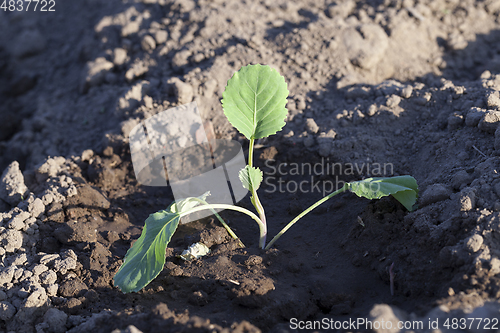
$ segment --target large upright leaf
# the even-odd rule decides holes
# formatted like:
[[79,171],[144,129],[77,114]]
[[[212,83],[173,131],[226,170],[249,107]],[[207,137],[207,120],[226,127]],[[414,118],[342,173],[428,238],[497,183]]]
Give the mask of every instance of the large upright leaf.
[[257,139],[267,137],[281,130],[285,124],[285,120],[287,113],[286,105],[288,93],[287,85],[283,77],[274,69],[268,66],[258,64],[243,67],[237,72],[233,76],[228,82],[223,94],[222,105],[225,113],[230,123],[240,131],[248,139]]
[[[172,236],[178,227],[181,214],[183,214],[201,203],[194,198],[187,198],[173,203],[165,210],[150,215],[146,220],[141,236],[127,252],[124,262],[114,277],[114,284],[120,288],[124,293],[139,291],[159,275],[165,263],[165,250]],[[204,200],[209,193],[208,192],[198,198]]]
[[382,197],[391,195],[410,211],[412,211],[418,195],[418,186],[416,180],[412,177],[407,175],[405,176],[399,176],[387,178],[379,177],[381,178],[369,178],[359,181],[352,182],[347,184],[349,190],[350,190],[359,196],[371,199],[378,199]]

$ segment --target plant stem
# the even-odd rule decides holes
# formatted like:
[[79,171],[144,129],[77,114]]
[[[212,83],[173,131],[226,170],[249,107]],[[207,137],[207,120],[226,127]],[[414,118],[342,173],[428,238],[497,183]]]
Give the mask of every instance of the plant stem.
[[[263,225],[263,229],[261,229],[259,243],[260,248],[264,249],[267,236],[267,226],[265,212],[263,207],[258,197],[256,190],[252,190],[252,203],[257,211],[259,215],[261,221]],[[250,139],[248,158],[248,164],[251,168],[253,164],[253,153],[254,143],[255,139]]]
[[301,213],[283,228],[269,243],[265,248],[267,250],[294,224],[301,218],[320,205],[332,197],[338,194],[347,190],[348,188],[348,183],[345,183],[343,187],[340,189],[324,197],[312,205]]
[[252,202],[254,206],[259,214],[260,219],[264,225],[264,229],[262,233],[262,230],[261,233],[259,241],[259,247],[263,249],[264,249],[266,241],[267,235],[267,225],[265,213],[264,209],[258,197],[257,192],[256,190],[252,191]]
[[213,209],[225,209],[237,211],[248,215],[258,223],[260,231],[261,239],[266,233],[266,228],[265,224],[261,221],[259,217],[252,212],[242,207],[225,204],[208,204],[204,206],[199,206],[195,207],[190,210],[180,214],[180,218],[194,212],[200,211],[204,210],[209,209],[213,211]]
[[[212,208],[209,209],[214,213],[214,214],[223,226],[231,236],[234,239],[238,240],[239,244],[241,247],[245,247],[245,246],[239,238],[225,222],[217,212]],[[206,201],[199,198],[194,197],[195,200],[205,205],[209,205]]]
[[251,168],[253,164],[253,151],[254,143],[254,139],[250,139],[249,149],[248,158],[248,164]]

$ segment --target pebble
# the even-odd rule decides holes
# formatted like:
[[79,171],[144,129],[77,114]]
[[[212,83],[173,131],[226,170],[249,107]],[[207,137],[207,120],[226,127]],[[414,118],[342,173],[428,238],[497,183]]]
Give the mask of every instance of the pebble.
[[28,190],[24,182],[24,177],[20,170],[18,161],[14,161],[5,169],[1,177],[0,182],[0,199],[8,203],[12,206],[16,206],[27,194]]
[[306,129],[308,133],[315,134],[319,131],[319,126],[318,126],[313,118],[307,118],[306,120],[305,127],[305,131]]
[[486,103],[488,107],[495,108],[500,108],[500,93],[497,91],[489,91],[486,97]]
[[21,248],[23,241],[23,236],[21,231],[9,229],[0,233],[0,242],[3,246],[6,252],[13,252],[18,249]]
[[99,57],[92,61],[87,62],[84,72],[84,77],[83,81],[81,85],[81,92],[83,93],[87,92],[90,87],[97,86],[101,84],[105,81],[105,77],[106,73],[114,67],[114,64],[103,57]]
[[407,99],[408,97],[409,99],[412,95],[413,90],[412,86],[408,85],[404,87],[401,92],[401,96]]
[[460,211],[470,211],[476,207],[476,197],[475,193],[472,189],[469,188],[463,189],[460,194],[459,201],[460,207]]
[[113,61],[114,65],[118,66],[122,65],[126,62],[127,58],[127,52],[125,49],[121,48],[115,48],[113,52]]
[[191,85],[182,81],[178,78],[177,77],[173,77],[167,81],[167,83],[170,87],[171,91],[176,96],[178,104],[185,104],[190,103],[193,99],[194,94],[193,89]]
[[479,235],[475,234],[477,235],[470,236],[470,237],[466,239],[465,244],[468,251],[474,253],[478,251],[481,247],[483,243],[483,237]]
[[33,202],[29,204],[28,209],[31,214],[31,216],[35,217],[35,218],[40,216],[41,214],[45,212],[45,206],[41,198],[36,198]]
[[20,230],[24,228],[25,224],[24,225],[24,221],[30,217],[30,214],[27,212],[22,211],[10,220],[7,224],[8,228],[16,230]]
[[497,128],[500,123],[500,111],[498,111],[488,110],[479,122],[478,126],[480,130],[490,133],[494,134]]
[[156,43],[155,39],[151,36],[149,35],[145,35],[142,40],[141,42],[141,46],[144,51],[148,52],[152,52],[156,47]]
[[165,30],[159,30],[155,32],[155,36],[154,37],[158,45],[160,44],[164,44],[168,39],[168,32]]
[[401,101],[401,97],[397,95],[392,95],[387,99],[386,104],[386,106],[390,108],[394,108],[394,107],[398,106]]

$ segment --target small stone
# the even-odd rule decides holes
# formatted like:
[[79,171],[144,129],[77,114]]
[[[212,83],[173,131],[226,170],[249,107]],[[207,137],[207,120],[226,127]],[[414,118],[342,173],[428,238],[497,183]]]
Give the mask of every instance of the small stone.
[[103,57],[99,57],[93,61],[89,61],[86,66],[84,73],[84,78],[81,87],[81,92],[86,92],[90,87],[97,86],[104,82],[105,77],[106,73],[114,67],[114,64]]
[[470,237],[466,239],[465,243],[466,247],[470,252],[474,253],[478,251],[481,247],[483,243],[483,237],[479,235],[475,234],[477,235],[470,236]]
[[408,85],[404,87],[401,92],[401,96],[407,99],[408,97],[409,99],[412,95],[413,90],[412,86]]
[[58,254],[44,254],[40,259],[40,263],[46,265],[51,265],[56,261],[54,260],[60,259],[60,255]]
[[193,305],[198,306],[202,306],[208,304],[208,295],[203,291],[196,291],[189,295],[188,298],[188,302]]
[[56,283],[45,286],[48,296],[53,297],[57,296],[58,288],[59,287],[58,284],[54,284]]
[[151,36],[149,35],[145,35],[142,40],[141,42],[141,46],[144,51],[149,52],[153,51],[156,47],[156,43],[155,39]]
[[189,64],[189,58],[191,55],[191,51],[187,50],[182,50],[184,51],[177,52],[174,56],[172,60],[172,66],[176,69],[178,70],[185,66]]
[[127,71],[125,74],[125,78],[129,81],[131,81],[135,79],[140,77],[145,74],[149,71],[149,65],[145,62],[142,60],[136,60]]
[[28,209],[32,216],[36,218],[40,216],[41,214],[45,212],[45,206],[40,198],[36,198],[33,202],[29,204]]
[[14,274],[17,268],[16,266],[8,266],[10,267],[6,267],[0,268],[0,286],[10,283],[14,277]]
[[368,109],[367,111],[367,115],[370,116],[371,116],[375,115],[378,110],[377,105],[375,104],[371,104]]
[[13,318],[17,311],[15,307],[10,303],[5,301],[1,301],[3,302],[0,302],[0,320],[7,322],[11,320]]
[[40,274],[40,281],[42,284],[49,285],[55,283],[57,280],[57,274],[53,271],[51,269]]
[[177,102],[182,105],[182,104],[186,104],[191,102],[193,99],[194,94],[193,89],[191,85],[187,83],[185,83],[178,78],[177,77],[173,77],[167,81],[170,87],[171,92],[177,97]]
[[21,231],[11,229],[7,229],[0,233],[0,245],[2,245],[6,252],[13,252],[18,249],[21,248],[23,240],[23,236]]
[[137,19],[138,20],[131,21],[122,27],[122,32],[121,30],[122,37],[126,37],[128,36],[136,33],[140,30],[141,20]]
[[14,161],[6,168],[1,177],[0,182],[0,199],[8,203],[12,206],[17,206],[17,204],[27,196],[28,189],[24,182],[24,177],[19,168],[19,163],[16,161]]
[[496,111],[490,110],[486,112],[484,116],[480,121],[478,125],[479,129],[486,132],[491,133],[495,133],[496,129],[497,129],[499,124],[500,124],[500,111]]
[[392,95],[387,99],[386,104],[386,106],[390,108],[394,108],[394,107],[398,106],[401,101],[401,97],[397,95]]
[[88,149],[84,151],[83,151],[81,156],[81,160],[84,162],[89,162],[90,160],[94,155],[94,154],[93,150],[89,149]]
[[118,66],[122,65],[126,62],[127,58],[127,52],[125,49],[121,48],[115,48],[113,52],[113,61],[114,65]]
[[489,264],[490,268],[489,274],[491,275],[495,275],[499,273],[500,273],[500,261],[498,258],[494,257],[490,260]]
[[319,130],[319,126],[318,126],[313,118],[307,118],[306,121],[305,128],[308,132],[312,134],[316,134]]
[[45,323],[47,323],[51,332],[56,333],[62,333],[66,332],[67,327],[66,326],[67,319],[68,317],[66,313],[62,311],[55,308],[49,308],[45,314],[43,318]]
[[37,276],[48,270],[48,267],[46,265],[42,264],[37,264],[32,270],[33,274],[36,276]]
[[20,230],[24,228],[25,227],[25,223],[24,223],[30,216],[31,215],[27,212],[23,212],[25,211],[21,212],[15,216],[7,223],[7,227],[11,229],[18,230]]
[[71,270],[76,268],[77,260],[71,257],[69,257],[62,260],[55,260],[54,265],[54,271],[63,274],[63,275],[67,273],[67,271]]
[[251,255],[246,261],[245,259],[245,265],[249,266],[253,266],[261,264],[263,262],[263,258],[259,256],[255,255]]
[[460,211],[470,211],[476,207],[476,196],[474,190],[470,188],[465,188],[460,192],[459,201],[460,207]]
[[449,199],[452,192],[445,185],[441,184],[434,184],[427,187],[427,188],[422,195],[420,199],[420,202],[423,206],[434,203],[444,200]]
[[168,39],[168,32],[165,30],[159,30],[155,32],[155,37],[154,35],[157,44],[164,44]]
[[487,95],[487,106],[489,107],[496,108],[500,108],[500,95],[499,91],[490,91]]

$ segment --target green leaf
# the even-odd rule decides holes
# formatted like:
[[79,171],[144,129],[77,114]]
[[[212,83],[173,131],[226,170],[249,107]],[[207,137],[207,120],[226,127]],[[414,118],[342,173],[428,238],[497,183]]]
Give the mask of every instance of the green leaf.
[[[165,263],[165,250],[172,236],[176,230],[179,224],[181,214],[183,214],[201,203],[194,198],[187,198],[173,203],[165,210],[150,215],[146,220],[141,236],[127,252],[123,263],[114,277],[114,284],[120,288],[124,293],[137,292],[147,285],[155,278],[159,275]],[[208,192],[198,198],[203,200],[210,194]]]
[[261,170],[257,168],[253,167],[251,167],[247,165],[246,167],[241,170],[240,169],[239,175],[240,181],[241,181],[244,188],[248,189],[252,193],[258,189],[263,179],[263,174]]
[[228,82],[223,94],[222,105],[226,116],[231,124],[250,140],[255,139],[264,138],[274,134],[282,129],[285,124],[285,120],[287,113],[285,106],[287,102],[288,91],[286,82],[282,76],[274,69],[268,66],[258,64],[243,67],[237,72],[233,76]]
[[359,181],[348,183],[348,188],[358,196],[370,199],[379,199],[382,197],[391,195],[410,211],[412,211],[418,196],[418,186],[416,180],[412,177],[407,175],[405,176],[401,176],[386,178],[369,178]]

